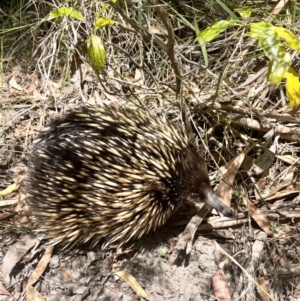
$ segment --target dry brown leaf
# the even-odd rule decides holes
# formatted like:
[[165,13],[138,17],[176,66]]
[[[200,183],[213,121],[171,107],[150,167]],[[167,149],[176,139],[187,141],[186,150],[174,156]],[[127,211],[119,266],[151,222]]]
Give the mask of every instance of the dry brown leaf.
[[[242,170],[248,171],[252,168],[254,160],[254,159],[246,155],[243,162],[241,166],[244,169]],[[225,166],[220,167],[220,171],[223,175],[224,174],[227,172],[228,168],[235,159],[234,157],[233,159],[232,159],[224,165]]]
[[[295,177],[294,175],[296,171],[296,167],[295,167],[287,169],[289,170],[286,171],[288,172],[282,173],[281,177],[282,178],[277,180],[281,182],[274,188],[263,192],[261,192],[261,195],[265,198],[263,199],[267,199],[272,196],[276,194],[282,189],[291,185]],[[293,188],[292,189],[293,191]]]
[[272,235],[273,233],[271,229],[272,229],[272,225],[269,219],[249,200],[245,197],[243,197],[244,204],[249,208],[250,213],[252,217],[256,222],[268,235]]
[[136,82],[135,81],[135,79],[131,77],[126,77],[124,78],[127,82],[132,83]]
[[5,207],[9,206],[14,205],[18,202],[18,198],[12,198],[10,199],[0,200],[0,207]]
[[270,300],[269,296],[264,292],[268,291],[267,288],[267,283],[264,277],[259,277],[257,280],[257,281],[259,285],[257,288],[258,293],[260,296],[262,301],[268,301]]
[[214,275],[213,277],[212,284],[215,296],[220,301],[230,301],[231,299],[230,291],[229,290],[227,282],[228,284],[228,282],[225,274],[223,270],[218,270]]
[[151,34],[162,35],[167,35],[167,31],[163,28],[160,28],[156,26],[149,26],[146,24],[144,24],[143,27],[145,29],[151,33]]
[[30,285],[27,285],[26,288],[26,296],[28,301],[45,301],[46,299],[34,288]]
[[2,267],[3,278],[6,285],[10,284],[10,280],[9,275],[12,270],[14,267],[23,257],[28,251],[30,249],[34,246],[37,241],[37,238],[31,235],[27,235],[23,237],[22,237],[20,241],[19,241],[15,244],[10,246],[7,252],[4,257]]
[[222,180],[219,184],[216,193],[224,202],[226,205],[230,207],[232,195],[232,187],[237,173],[240,167],[243,162],[246,155],[253,147],[253,146],[244,151],[237,157],[236,157],[228,167],[227,171]]
[[45,252],[42,257],[35,269],[32,273],[26,285],[31,287],[39,278],[42,275],[46,268],[51,258],[53,249],[53,246],[49,246],[45,251]]
[[150,30],[152,34],[153,33],[159,35],[165,35],[167,34],[165,30],[163,29],[161,29],[155,26],[150,26]]
[[144,290],[135,278],[128,272],[124,270],[123,271],[119,271],[115,273],[118,276],[124,280],[133,290],[137,295],[142,297],[148,300],[148,297],[145,291]]
[[[136,70],[135,68],[135,72],[134,81],[136,84],[140,84],[142,87],[143,83],[143,72],[142,70],[137,68]],[[139,87],[138,87],[139,89],[141,88]]]
[[19,91],[23,91],[23,89],[16,81],[15,77],[13,76],[9,81],[9,85],[13,88]]
[[260,199],[260,195],[258,191],[262,191],[264,190],[266,186],[268,181],[267,182],[267,177],[268,177],[270,173],[270,169],[266,169],[260,176],[260,178],[256,183],[257,190],[256,188],[254,191],[256,199]]
[[277,158],[288,164],[292,165],[296,164],[294,165],[300,165],[300,158],[296,156],[291,155],[287,155],[281,156],[282,155],[277,155]]
[[264,198],[265,201],[268,201],[276,199],[286,198],[291,195],[298,194],[300,193],[300,189],[291,188],[290,190],[288,187],[288,189],[281,191],[280,191],[276,193],[271,195],[271,196]]
[[279,1],[273,10],[271,14],[274,15],[276,15],[280,13],[281,11],[289,1],[287,0],[283,0]]
[[0,282],[0,295],[4,295],[11,296],[10,292],[8,291],[2,282]]
[[[17,213],[13,212],[3,212],[5,213],[0,213],[0,220],[6,219],[11,216],[13,216]],[[0,206],[1,208],[1,204]],[[17,200],[16,201],[17,203]]]

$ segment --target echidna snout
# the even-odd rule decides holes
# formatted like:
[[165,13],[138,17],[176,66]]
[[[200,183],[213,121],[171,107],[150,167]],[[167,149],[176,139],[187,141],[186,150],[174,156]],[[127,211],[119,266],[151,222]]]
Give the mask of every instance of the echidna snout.
[[233,210],[226,205],[211,191],[210,190],[207,194],[205,199],[201,201],[209,205],[214,208],[225,216],[228,217],[233,217],[234,215],[234,214]]

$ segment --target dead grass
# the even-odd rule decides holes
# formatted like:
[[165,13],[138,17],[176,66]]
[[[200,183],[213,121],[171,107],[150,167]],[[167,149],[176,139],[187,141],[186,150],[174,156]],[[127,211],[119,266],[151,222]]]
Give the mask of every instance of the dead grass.
[[[170,120],[187,123],[187,116],[191,122],[193,131],[206,158],[214,184],[224,179],[223,196],[236,208],[238,215],[235,221],[224,220],[214,215],[207,220],[215,232],[232,239],[229,251],[243,268],[253,277],[252,281],[231,260],[227,266],[231,285],[234,289],[233,300],[296,300],[300,298],[299,191],[299,113],[288,110],[284,86],[275,89],[266,82],[267,62],[256,42],[248,38],[241,38],[243,29],[235,28],[221,35],[207,46],[209,65],[205,67],[200,46],[194,42],[196,32],[218,20],[231,18],[227,10],[216,1],[174,2],[168,3],[152,0],[141,2],[126,0],[112,5],[102,15],[117,21],[118,25],[106,27],[96,32],[103,41],[108,55],[104,72],[97,77],[87,62],[86,53],[86,39],[91,34],[96,14],[103,2],[79,1],[77,8],[85,17],[85,23],[68,18],[42,22],[49,12],[58,6],[56,1],[42,1],[32,0],[15,6],[2,4],[1,56],[3,72],[1,76],[0,149],[0,185],[3,190],[25,170],[26,160],[36,130],[40,129],[47,121],[74,106],[106,103],[142,107],[154,114],[165,114]],[[279,26],[285,26],[299,35],[299,9],[292,0],[271,16],[271,13],[277,3],[272,1],[243,2],[243,6],[252,6],[254,10],[251,21],[270,20]],[[27,210],[17,191],[2,196],[0,217],[3,222],[19,226],[27,223]],[[18,233],[10,227],[1,226],[2,234],[1,249],[7,251],[9,245],[13,245]],[[299,54],[294,54],[293,66],[299,73]],[[272,299],[254,285],[254,279],[271,295]],[[234,13],[235,1],[230,5],[226,3],[228,10]],[[200,226],[200,231],[208,231],[205,224]]]

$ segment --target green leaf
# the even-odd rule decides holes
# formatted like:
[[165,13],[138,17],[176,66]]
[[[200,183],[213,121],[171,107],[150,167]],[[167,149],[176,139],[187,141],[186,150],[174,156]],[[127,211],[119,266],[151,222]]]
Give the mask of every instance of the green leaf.
[[286,29],[279,27],[275,27],[276,32],[280,38],[284,39],[290,48],[295,50],[299,52],[300,52],[300,41],[293,33]]
[[[104,4],[100,10],[101,11],[98,11],[96,15],[97,15],[98,19],[103,13],[103,12],[107,10],[111,5],[107,3],[108,4]],[[113,3],[115,3],[119,0],[112,0]]]
[[235,9],[235,11],[237,11],[243,19],[249,18],[251,16],[252,12],[252,8],[250,7],[247,7],[243,8]]
[[70,17],[77,20],[84,21],[84,18],[81,12],[71,7],[62,7],[51,11],[49,15],[48,20],[54,19],[56,18],[65,16]]
[[161,257],[168,257],[168,253],[169,249],[167,247],[163,247],[165,248],[161,249],[160,254]]
[[104,4],[100,10],[101,11],[97,12],[96,16],[99,16],[100,17],[103,13],[105,11],[110,7],[110,4]]
[[112,25],[116,25],[114,24],[118,23],[110,18],[106,17],[102,17],[98,19],[97,19],[94,26],[95,30],[102,28],[106,26]]
[[104,68],[106,60],[106,54],[104,46],[101,39],[97,36],[96,35],[92,35],[88,38],[87,45],[87,52],[89,59],[90,64],[95,72],[96,72],[96,74],[102,73],[101,72]]
[[268,80],[274,83],[277,87],[280,84],[287,71],[289,70],[291,62],[290,55],[283,47],[280,47],[277,54],[276,58],[270,62],[268,73]]
[[212,40],[219,34],[224,31],[228,28],[235,25],[240,22],[237,20],[232,19],[228,20],[222,20],[218,22],[217,22],[204,30],[199,32],[196,37],[195,41],[199,41],[201,45],[206,43]]
[[265,22],[258,22],[256,23],[251,23],[250,27],[251,31],[248,35],[258,40],[260,46],[263,50],[268,58],[272,60],[276,59],[279,49],[279,44],[280,42],[278,34],[276,32],[275,28],[272,24]]
[[280,39],[275,28],[272,24],[265,22],[257,22],[250,25],[251,30],[249,34],[252,37],[257,39],[261,48],[269,59],[270,60],[268,74],[268,80],[272,82],[277,86],[279,85],[285,74],[289,68],[291,63],[290,55],[280,43]]
[[286,88],[287,96],[289,100],[289,106],[292,110],[295,107],[300,106],[300,81],[299,76],[296,71],[292,68],[290,67],[288,71],[286,72],[285,76],[287,80],[286,83]]

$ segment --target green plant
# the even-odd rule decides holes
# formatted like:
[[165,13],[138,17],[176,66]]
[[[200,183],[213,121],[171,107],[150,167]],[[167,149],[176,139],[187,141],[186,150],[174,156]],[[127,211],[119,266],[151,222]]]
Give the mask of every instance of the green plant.
[[290,108],[296,109],[300,104],[300,83],[299,76],[294,68],[291,67],[291,57],[289,51],[293,50],[300,53],[300,40],[290,31],[282,27],[275,26],[268,22],[248,22],[248,19],[251,15],[252,9],[249,8],[235,10],[241,15],[242,20],[237,19],[223,20],[215,23],[204,30],[200,31],[197,35],[195,41],[199,42],[203,50],[206,44],[219,35],[220,33],[233,26],[240,26],[244,28],[244,31],[249,31],[244,36],[253,38],[257,40],[260,47],[269,61],[268,66],[268,81],[274,84],[278,87],[282,80],[286,78],[286,90]]
[[[106,59],[106,54],[104,46],[102,41],[100,37],[93,33],[87,38],[87,54],[91,66],[96,73],[97,74],[101,73],[104,68]],[[61,7],[51,11],[46,19],[48,21],[59,18],[64,17],[68,17],[80,21],[84,23],[85,21],[84,15],[78,10],[72,7]],[[111,6],[109,4],[105,4],[96,14],[96,22],[95,20],[93,31],[96,32],[97,30],[107,26],[114,25],[116,22],[110,18],[102,16],[103,12]]]

